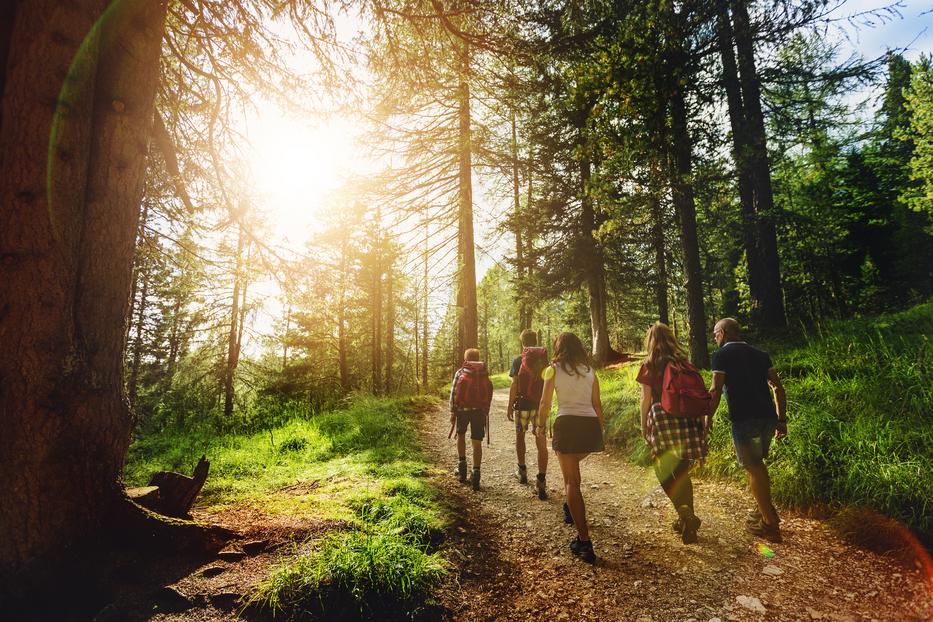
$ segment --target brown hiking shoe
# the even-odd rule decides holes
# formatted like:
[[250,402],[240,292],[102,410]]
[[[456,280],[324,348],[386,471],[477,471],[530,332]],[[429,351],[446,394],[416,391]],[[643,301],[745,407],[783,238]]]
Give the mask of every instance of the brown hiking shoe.
[[537,497],[538,495],[539,500],[547,500],[548,497],[546,489],[546,479],[540,472],[537,476],[536,481]]
[[750,523],[746,525],[747,531],[753,535],[763,538],[773,543],[782,543],[782,537],[780,529],[778,525],[770,525],[762,521],[755,523]]

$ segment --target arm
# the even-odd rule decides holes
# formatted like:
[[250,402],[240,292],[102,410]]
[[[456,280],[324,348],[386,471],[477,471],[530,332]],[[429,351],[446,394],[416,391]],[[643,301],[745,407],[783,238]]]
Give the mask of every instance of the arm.
[[546,378],[544,383],[541,401],[537,412],[538,422],[537,432],[542,436],[546,435],[547,421],[550,413],[554,388],[554,373],[546,374]]
[[605,424],[604,420],[600,394],[600,390],[598,378],[594,372],[594,380],[592,390],[592,405],[597,415],[601,429],[605,430]]
[[454,401],[455,389],[457,381],[459,377],[459,373],[455,372],[454,376],[451,383],[451,389],[449,398],[449,402],[450,418],[452,424],[456,421],[456,416],[455,412]]
[[506,412],[508,421],[514,421],[513,406],[517,392],[518,384],[517,376],[513,376],[511,380],[510,391],[507,406],[507,410]]
[[781,439],[787,435],[786,411],[786,393],[775,368],[771,367],[768,371],[768,382],[771,387],[777,409],[778,425],[775,434],[776,439]]
[[648,385],[642,383],[641,388],[642,390],[640,404],[640,428],[643,439],[647,433],[648,419],[647,419],[653,399],[652,398],[652,388]]
[[717,410],[721,400],[722,392],[726,379],[726,373],[721,371],[713,371],[710,392],[711,397],[710,410],[706,420],[706,431],[709,432],[712,428],[713,418]]

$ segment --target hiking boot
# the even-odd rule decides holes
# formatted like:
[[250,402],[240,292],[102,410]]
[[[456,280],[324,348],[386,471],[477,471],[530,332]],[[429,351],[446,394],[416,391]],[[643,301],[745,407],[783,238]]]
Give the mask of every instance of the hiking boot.
[[[746,518],[746,523],[750,525],[764,521],[759,509],[756,507],[748,511]],[[775,515],[777,516],[778,526],[780,523],[780,518],[775,508]]]
[[563,513],[564,523],[570,525],[574,524],[574,521],[568,505],[567,503],[563,503]]
[[545,475],[540,473],[537,475],[536,482],[537,495],[540,500],[546,500],[548,497],[546,489],[546,480]]
[[782,543],[782,538],[779,525],[770,525],[762,521],[758,521],[760,522],[747,524],[746,527],[747,531],[753,535],[763,538],[773,543]]
[[458,464],[458,478],[459,482],[464,484],[467,483],[467,466],[465,460],[461,460]]
[[528,484],[527,469],[526,465],[518,465],[517,476],[519,483],[524,485]]
[[578,537],[570,542],[570,547],[572,554],[587,563],[594,564],[596,560],[596,556],[592,544],[591,540],[582,541]]
[[473,468],[472,473],[471,481],[472,489],[477,492],[480,488],[480,468]]
[[697,530],[701,524],[701,520],[693,514],[693,512],[687,505],[677,507],[678,517],[673,526],[675,531],[679,533],[684,544],[691,544],[697,542]]

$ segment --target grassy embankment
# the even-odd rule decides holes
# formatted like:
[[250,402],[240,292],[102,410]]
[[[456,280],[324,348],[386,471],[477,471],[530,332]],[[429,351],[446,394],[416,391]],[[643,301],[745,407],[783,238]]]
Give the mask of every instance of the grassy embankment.
[[[766,344],[788,392],[789,437],[773,447],[770,469],[776,498],[784,504],[801,507],[823,504],[867,507],[908,525],[929,543],[933,537],[933,374],[929,363],[929,335],[933,334],[933,302],[898,313],[828,323],[805,332],[802,342],[794,345]],[[601,376],[604,404],[608,416],[608,436],[637,462],[647,462],[647,453],[638,431],[638,388],[634,380],[638,367],[637,363]],[[724,399],[711,436],[711,454],[704,471],[717,476],[741,478],[733,456]]]
[[446,571],[446,563],[437,549],[449,519],[425,477],[429,468],[418,447],[415,425],[419,414],[437,402],[425,398],[383,399],[356,396],[345,410],[298,418],[280,427],[250,435],[191,436],[181,431],[138,440],[131,448],[126,473],[129,484],[143,484],[154,470],[190,470],[192,461],[204,452],[211,463],[211,471],[199,502],[216,511],[233,504],[252,504],[267,513],[331,520],[336,527],[318,541],[296,542],[252,596],[253,603],[276,610],[317,611],[342,617],[377,612],[381,615],[412,614],[427,601]]

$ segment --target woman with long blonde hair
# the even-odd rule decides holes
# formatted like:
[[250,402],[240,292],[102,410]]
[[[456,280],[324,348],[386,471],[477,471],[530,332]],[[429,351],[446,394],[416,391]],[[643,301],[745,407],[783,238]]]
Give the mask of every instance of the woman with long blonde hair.
[[566,499],[564,506],[565,521],[575,524],[577,536],[570,544],[571,553],[587,563],[595,563],[596,558],[590,537],[581,487],[580,462],[592,452],[602,451],[604,447],[603,437],[604,423],[598,381],[584,348],[578,337],[572,333],[563,332],[555,340],[551,367],[545,369],[545,382],[539,407],[537,434],[543,436],[547,427],[547,420],[550,413],[553,393],[557,393],[558,409],[553,428],[552,447],[557,457],[563,477]]
[[672,330],[665,323],[657,322],[646,332],[645,343],[646,357],[636,379],[642,386],[640,406],[641,432],[652,452],[656,475],[662,487],[674,506],[678,516],[672,527],[679,534],[685,544],[696,542],[700,519],[695,515],[693,489],[690,473],[694,461],[705,459],[708,447],[708,433],[711,425],[712,413],[704,417],[678,416],[666,411],[661,405],[662,384],[667,366],[672,365],[692,369],[687,353],[677,340]]

